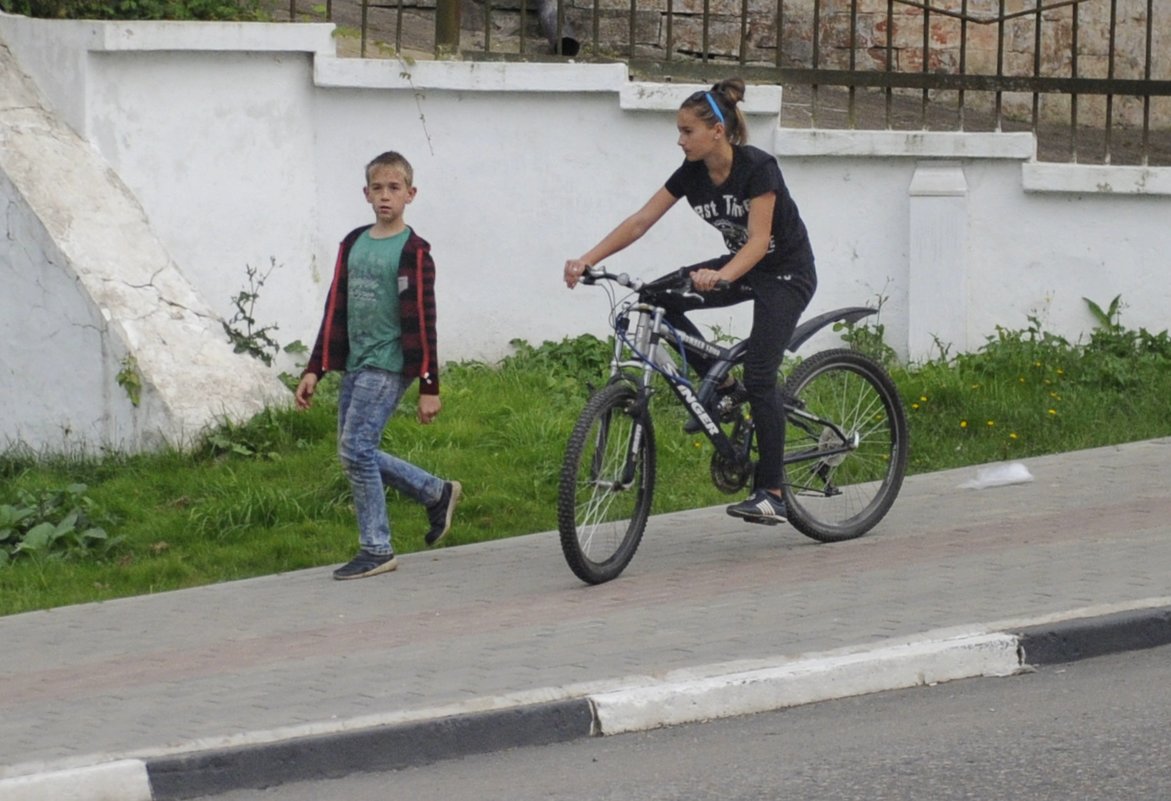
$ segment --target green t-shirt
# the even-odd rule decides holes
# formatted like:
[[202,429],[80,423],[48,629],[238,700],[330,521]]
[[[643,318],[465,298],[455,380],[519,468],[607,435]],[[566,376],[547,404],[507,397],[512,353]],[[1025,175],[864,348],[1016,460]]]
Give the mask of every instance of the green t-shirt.
[[409,227],[401,233],[385,239],[372,238],[369,231],[363,232],[354,243],[348,255],[348,305],[347,322],[350,350],[346,365],[346,371],[375,368],[397,373],[402,373],[404,361],[401,343],[401,328],[399,294],[399,265],[403,248],[410,234]]

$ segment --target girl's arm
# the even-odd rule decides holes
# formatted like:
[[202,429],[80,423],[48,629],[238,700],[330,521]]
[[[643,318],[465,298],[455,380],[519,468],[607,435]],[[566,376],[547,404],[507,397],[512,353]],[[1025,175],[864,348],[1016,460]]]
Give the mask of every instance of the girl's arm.
[[673,206],[677,199],[663,186],[652,196],[642,208],[627,218],[597,244],[578,259],[567,260],[564,269],[564,279],[567,286],[572,289],[578,282],[585,269],[620,251],[641,237]]
[[700,291],[711,290],[721,280],[732,282],[744,276],[766,255],[772,235],[772,222],[776,199],[775,191],[752,198],[749,209],[747,242],[719,271],[699,270],[692,274],[693,285]]

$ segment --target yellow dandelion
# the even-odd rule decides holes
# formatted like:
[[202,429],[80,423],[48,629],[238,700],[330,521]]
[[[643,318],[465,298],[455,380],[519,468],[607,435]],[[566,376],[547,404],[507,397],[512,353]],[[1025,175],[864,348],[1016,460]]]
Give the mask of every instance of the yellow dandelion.
[[920,396],[919,401],[922,402],[927,402],[928,400],[927,396],[923,395],[924,396]]
[[995,427],[996,424],[994,420],[988,420],[986,423],[987,426],[991,428],[991,427]]
[[1051,408],[1049,409],[1048,410],[1048,414],[1051,416],[1055,416],[1057,413],[1056,409]]
[[914,401],[911,405],[912,410],[918,410],[919,408],[919,403],[915,402]]
[[966,429],[968,426],[968,421],[966,420],[961,420],[959,426],[960,424],[961,429]]
[[1018,436],[1015,432],[1011,432],[1009,436],[1010,440],[1017,440]]

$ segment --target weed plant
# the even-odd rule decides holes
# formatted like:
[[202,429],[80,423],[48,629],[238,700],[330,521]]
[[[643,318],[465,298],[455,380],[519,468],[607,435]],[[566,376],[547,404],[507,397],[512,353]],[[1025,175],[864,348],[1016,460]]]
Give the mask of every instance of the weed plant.
[[[340,563],[352,555],[357,539],[348,488],[336,457],[336,377],[322,380],[311,411],[271,408],[246,423],[222,426],[193,448],[146,455],[42,457],[17,448],[0,454],[0,505],[19,506],[69,487],[68,504],[86,511],[117,546],[19,552],[0,571],[0,615]],[[1120,323],[1118,299],[1106,309],[1092,305],[1099,323],[1086,342],[1073,343],[1046,331],[1035,318],[1023,329],[998,329],[977,352],[950,356],[942,345],[938,356],[918,365],[889,365],[906,405],[910,426],[912,474],[1171,435],[1171,342],[1168,335],[1126,330]],[[433,426],[415,422],[416,394],[409,394],[386,430],[384,446],[442,476],[460,479],[466,490],[448,546],[556,529],[557,487],[564,445],[591,388],[605,381],[610,345],[594,337],[584,336],[536,346],[514,341],[514,353],[497,365],[471,361],[446,366],[442,415]],[[683,409],[666,397],[655,404],[659,470],[654,513],[727,503],[709,479],[710,447],[702,436],[682,433]],[[396,551],[404,553],[423,549],[424,509],[391,491],[389,502]],[[854,346],[882,347],[874,331],[847,331],[843,337]]]

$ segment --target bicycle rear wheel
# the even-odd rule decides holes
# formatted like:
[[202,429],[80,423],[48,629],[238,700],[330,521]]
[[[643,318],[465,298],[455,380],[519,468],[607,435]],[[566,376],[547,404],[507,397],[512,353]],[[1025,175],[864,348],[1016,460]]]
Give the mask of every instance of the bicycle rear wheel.
[[902,404],[893,382],[878,363],[856,351],[837,349],[817,353],[796,367],[784,384],[784,391],[796,408],[787,417],[785,456],[785,480],[789,522],[802,533],[818,541],[833,542],[859,537],[876,525],[888,511],[900,490],[906,469],[908,449],[907,426]]
[[608,385],[592,396],[581,414],[569,439],[561,473],[558,500],[558,521],[561,545],[569,567],[583,581],[595,585],[616,578],[631,560],[640,543],[648,518],[655,483],[655,450],[653,430],[649,414],[639,406],[635,389],[626,383]]

